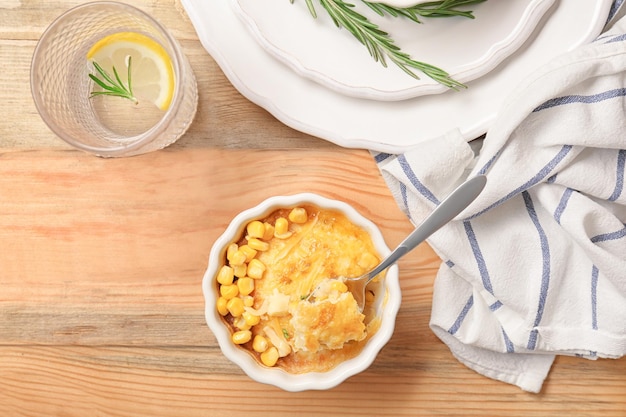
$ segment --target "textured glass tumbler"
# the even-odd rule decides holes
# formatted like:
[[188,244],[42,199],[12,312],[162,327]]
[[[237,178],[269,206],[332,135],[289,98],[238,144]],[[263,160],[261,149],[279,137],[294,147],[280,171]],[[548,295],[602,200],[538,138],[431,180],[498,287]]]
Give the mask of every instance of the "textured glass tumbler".
[[[105,1],[88,3],[71,9],[56,19],[42,35],[34,52],[31,67],[31,90],[36,107],[42,118],[52,131],[69,144],[84,151],[103,157],[119,157],[137,155],[163,148],[175,142],[184,134],[192,122],[196,112],[198,99],[197,84],[189,62],[182,52],[179,44],[162,25],[141,10],[126,4]],[[92,71],[92,65],[86,58],[87,51],[101,38],[119,32],[136,32],[148,36],[164,47],[172,62],[175,80],[173,97],[170,105],[157,123],[138,133],[127,134],[112,130],[100,118],[94,108],[94,99],[89,98],[94,84],[89,75]],[[140,118],[142,113],[137,113],[135,117]]]

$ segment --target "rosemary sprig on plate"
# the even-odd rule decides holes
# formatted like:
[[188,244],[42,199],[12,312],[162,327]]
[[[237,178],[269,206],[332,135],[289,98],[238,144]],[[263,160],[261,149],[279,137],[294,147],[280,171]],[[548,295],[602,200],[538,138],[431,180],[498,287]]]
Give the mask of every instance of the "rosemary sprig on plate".
[[92,62],[97,72],[101,78],[93,74],[89,74],[89,77],[104,90],[100,91],[92,91],[90,97],[104,95],[121,97],[131,100],[136,104],[138,101],[134,95],[132,90],[131,73],[132,57],[128,57],[127,85],[124,84],[114,65],[112,68],[114,75],[112,76],[95,61]]
[[383,17],[385,13],[394,17],[403,16],[418,23],[422,23],[419,17],[438,18],[458,16],[473,19],[475,18],[472,11],[460,10],[459,7],[481,3],[488,0],[442,0],[423,3],[406,8],[398,8],[381,3],[372,3],[368,1],[362,0],[363,3]]
[[[433,65],[413,59],[399,48],[389,34],[381,29],[365,16],[354,10],[355,5],[342,0],[317,0],[330,16],[337,27],[346,29],[365,46],[375,61],[387,68],[387,58],[409,75],[417,79],[420,77],[412,70],[417,70],[439,83],[451,89],[458,90],[467,86],[455,80],[444,70]],[[479,3],[487,0],[442,0],[419,4],[408,8],[397,8],[378,3],[373,3],[363,0],[361,1],[380,15],[388,14],[394,17],[403,16],[421,24],[419,17],[443,17],[460,16],[474,19],[472,12],[459,10],[459,6]],[[317,13],[312,0],[305,0],[308,8],[313,17],[317,18]],[[295,0],[289,0],[292,5]]]

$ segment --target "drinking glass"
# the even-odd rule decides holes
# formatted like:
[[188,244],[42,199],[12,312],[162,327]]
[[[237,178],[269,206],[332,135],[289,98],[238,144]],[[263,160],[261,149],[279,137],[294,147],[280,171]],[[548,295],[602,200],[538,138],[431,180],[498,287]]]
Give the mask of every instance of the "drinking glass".
[[[175,38],[155,19],[133,6],[112,1],[98,1],[80,5],[69,10],[55,20],[42,35],[36,47],[31,64],[31,91],[37,109],[44,121],[53,132],[69,144],[81,150],[103,157],[119,157],[137,155],[163,148],[175,142],[187,131],[196,113],[198,98],[197,84],[190,65]],[[104,97],[90,98],[94,83],[88,76],[94,69],[86,57],[87,53],[96,42],[104,37],[119,32],[136,32],[150,37],[164,48],[171,60],[175,79],[173,98],[167,110],[161,112],[155,121],[147,126],[141,126],[141,121],[146,120],[145,109],[116,109],[116,105],[104,107],[96,100]]]

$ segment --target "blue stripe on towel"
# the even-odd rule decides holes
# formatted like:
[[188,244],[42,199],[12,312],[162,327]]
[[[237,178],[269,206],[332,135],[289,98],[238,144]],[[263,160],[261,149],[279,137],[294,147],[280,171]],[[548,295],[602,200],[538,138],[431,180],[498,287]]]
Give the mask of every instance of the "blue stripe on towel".
[[513,343],[511,341],[505,331],[504,328],[501,328],[502,333],[504,341],[506,348],[507,353],[514,353],[515,351]]
[[592,43],[605,45],[626,40],[626,34],[617,34],[619,35],[611,34],[603,34],[599,36],[592,42]]
[[399,184],[400,192],[402,200],[403,208],[402,208],[404,213],[411,219],[411,216],[409,208],[408,199],[408,195],[407,188],[405,184],[400,182]]
[[560,224],[561,217],[564,211],[573,192],[572,188],[567,188],[563,194],[554,214],[554,217],[558,224]]
[[534,109],[533,112],[541,111],[550,108],[573,103],[580,103],[589,104],[596,103],[614,98],[626,96],[626,88],[618,88],[591,95],[583,96],[585,95],[572,95],[555,98],[548,100]]
[[592,318],[592,327],[594,330],[598,330],[597,317],[597,290],[598,278],[599,270],[594,264],[592,268],[591,285],[591,304],[592,312],[591,310]]
[[439,201],[429,189],[421,183],[413,171],[405,156],[403,154],[398,156],[398,161],[403,171],[411,183],[417,191],[430,201],[437,205],[439,204]]
[[[542,275],[540,291],[536,315],[533,327],[536,327],[540,324],[545,307],[549,285],[550,277],[550,249],[546,234],[540,222],[531,197],[527,190],[522,193],[528,213],[538,232],[540,243],[543,262],[542,263]],[[535,349],[537,338],[537,331],[535,328],[530,334],[527,348],[531,350]]]
[[458,331],[462,324],[465,318],[471,309],[473,305],[474,300],[473,299],[473,295],[468,298],[468,299],[465,305],[455,321],[452,326],[448,329],[448,333],[454,335]]
[[504,197],[492,204],[486,208],[470,217],[468,219],[472,219],[481,215],[485,212],[499,205],[523,191],[531,187],[550,175],[556,167],[567,155],[573,147],[572,145],[563,145],[555,157],[548,162],[537,174],[522,185],[509,193]]
[[493,157],[489,159],[485,165],[479,170],[478,174],[481,175],[485,175],[488,170],[491,166],[498,158],[500,155],[502,151],[502,149],[500,149]]
[[617,231],[598,235],[591,238],[591,242],[594,243],[602,242],[612,240],[616,240],[622,238],[626,236],[626,227],[623,228]]
[[609,12],[607,19],[607,23],[614,17],[619,10],[624,1],[625,0],[615,0],[612,5]]
[[619,34],[621,35],[614,36],[607,40],[603,40],[603,42],[601,43],[608,44],[616,42],[620,42],[626,40],[626,34]]
[[496,302],[489,306],[490,311],[494,312],[495,311],[502,307],[502,302],[498,300]]
[[477,264],[484,288],[491,294],[493,295],[493,290],[488,270],[483,256],[481,251],[474,231],[469,221],[463,221],[464,227]]
[[393,156],[393,155],[388,153],[384,153],[380,152],[382,153],[376,153],[378,154],[374,155],[374,159],[377,164],[380,163]]
[[612,194],[608,200],[611,201],[616,201],[621,195],[623,190],[624,184],[624,176],[626,160],[626,150],[619,150],[617,159],[617,163],[616,182],[615,188]]

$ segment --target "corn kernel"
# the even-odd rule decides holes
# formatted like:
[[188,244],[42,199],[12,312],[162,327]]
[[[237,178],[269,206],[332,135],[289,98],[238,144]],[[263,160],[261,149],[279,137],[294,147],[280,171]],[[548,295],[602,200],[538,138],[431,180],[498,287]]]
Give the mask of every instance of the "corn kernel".
[[247,271],[248,267],[246,263],[232,267],[233,269],[233,275],[239,278],[244,277],[247,275]]
[[241,330],[234,333],[233,333],[232,337],[232,341],[236,344],[240,345],[246,343],[250,341],[252,335],[250,330]]
[[235,297],[228,300],[227,304],[227,308],[229,312],[233,317],[237,318],[241,316],[243,314],[244,310],[244,306],[243,301],[240,297]]
[[344,282],[336,280],[331,283],[331,289],[334,290],[338,291],[342,293],[346,292],[348,289],[347,285]]
[[255,279],[259,279],[262,278],[266,268],[265,264],[259,260],[257,259],[253,259],[248,265],[247,271],[247,275],[251,278]]
[[246,324],[250,326],[254,326],[260,323],[260,317],[251,313],[247,312],[243,312],[242,317],[245,321]]
[[242,297],[244,304],[245,307],[252,307],[254,304],[254,297],[250,296],[246,296]]
[[289,230],[289,224],[287,219],[283,217],[278,217],[280,218],[276,219],[275,224],[274,237],[281,239],[287,238],[292,234]]
[[229,262],[233,255],[238,249],[238,244],[236,243],[231,243],[227,248],[226,257]]
[[260,221],[256,220],[249,223],[248,224],[246,230],[248,235],[252,238],[262,238],[264,235],[265,231],[265,227],[263,223]]
[[263,353],[264,352],[269,348],[269,344],[266,338],[261,335],[256,335],[253,340],[253,345],[252,343],[253,350],[259,353]]
[[232,299],[237,296],[239,292],[238,288],[236,284],[231,284],[229,285],[221,285],[220,288],[220,292],[221,296],[228,300]]
[[223,265],[220,269],[217,275],[216,279],[218,283],[225,285],[229,285],[233,283],[234,275],[233,268],[229,266],[225,265]]
[[219,314],[223,316],[225,316],[228,314],[228,310],[226,306],[228,301],[227,299],[223,297],[219,297],[216,304],[217,304],[217,309]]
[[255,286],[253,279],[249,277],[242,277],[237,280],[237,285],[239,290],[239,294],[246,296],[248,295],[254,290]]
[[299,224],[307,223],[305,222],[308,220],[308,216],[306,210],[302,208],[297,207],[292,209],[288,216],[288,218],[291,222]]
[[229,260],[231,266],[235,266],[244,264],[246,261],[246,254],[239,249],[238,250],[234,252]]
[[274,231],[275,229],[273,225],[267,222],[264,223],[265,228],[265,232],[263,237],[261,239],[267,241],[272,239],[274,236]]
[[243,317],[243,316],[240,317],[235,319],[233,323],[233,324],[237,329],[242,330],[250,330],[252,326],[248,325]]
[[243,245],[238,249],[241,251],[246,255],[246,262],[250,262],[256,255],[257,254],[257,250],[253,249],[248,245]]
[[277,362],[279,357],[278,350],[273,346],[271,347],[270,347],[262,353],[261,354],[261,360],[263,364],[269,367],[273,367]]
[[269,248],[269,243],[268,243],[256,238],[252,238],[248,240],[248,246],[258,251],[267,251]]

